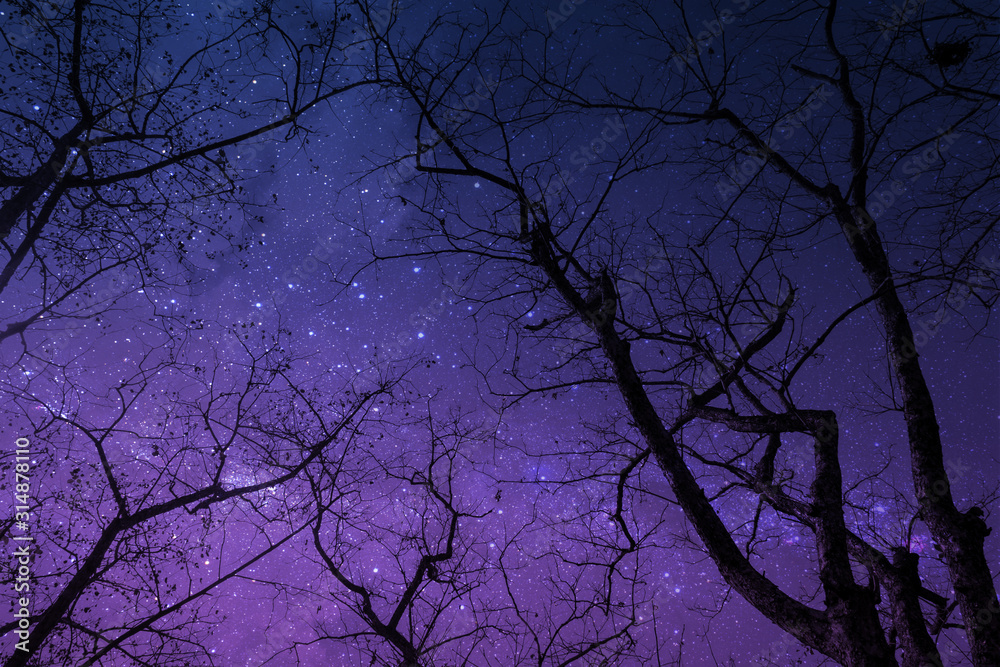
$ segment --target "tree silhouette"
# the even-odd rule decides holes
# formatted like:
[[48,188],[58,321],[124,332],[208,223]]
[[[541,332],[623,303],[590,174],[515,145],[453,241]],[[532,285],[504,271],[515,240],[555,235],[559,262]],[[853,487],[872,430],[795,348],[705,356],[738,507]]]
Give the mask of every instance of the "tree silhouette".
[[283,594],[309,608],[335,611],[309,617],[310,632],[287,642],[268,661],[292,654],[299,665],[306,660],[298,650],[318,643],[340,647],[334,658],[347,663],[361,658],[371,664],[414,667],[439,664],[514,665],[572,664],[578,661],[647,661],[654,648],[638,644],[634,635],[650,620],[641,618],[643,597],[649,595],[636,569],[630,576],[615,571],[620,552],[591,535],[572,547],[556,545],[557,528],[536,512],[525,517],[504,515],[499,500],[473,495],[480,484],[498,489],[511,488],[474,451],[489,441],[487,430],[468,414],[453,413],[392,424],[391,434],[371,446],[370,462],[363,464],[370,485],[345,485],[342,478],[349,467],[341,464],[309,476],[313,496],[312,549],[304,549],[295,562],[317,566],[320,585],[311,586],[307,597],[289,587]]
[[[157,346],[148,336],[134,362],[122,364],[121,379],[103,386],[91,376],[77,380],[82,361],[78,359],[58,378],[35,376],[3,387],[10,400],[4,411],[14,420],[30,422],[32,438],[45,444],[30,478],[57,481],[31,518],[34,581],[31,593],[33,622],[26,650],[13,650],[4,664],[101,664],[112,657],[136,664],[180,665],[213,660],[204,640],[221,613],[205,603],[218,589],[310,527],[310,517],[299,498],[308,497],[307,472],[335,469],[365,430],[374,403],[390,398],[396,381],[368,373],[365,379],[327,377],[307,385],[295,382],[297,360],[283,349],[282,335],[268,336],[236,328],[243,356],[231,355],[223,365],[191,341],[165,334]],[[226,534],[242,525],[264,526],[248,548],[227,543]],[[4,568],[4,586],[13,586],[14,571]],[[362,481],[344,474],[343,488]]]
[[[989,317],[997,301],[997,9],[984,2],[909,3],[885,12],[837,2],[668,4],[634,0],[596,16],[596,4],[563,2],[556,10],[515,3],[404,17],[395,3],[230,3],[193,10],[165,1],[0,2],[5,69],[0,74],[0,242],[0,343],[5,363],[0,415],[33,445],[26,509],[0,519],[0,541],[11,545],[31,527],[31,638],[5,665],[212,665],[214,640],[251,606],[219,610],[224,595],[260,596],[275,621],[250,661],[305,664],[332,654],[389,666],[682,664],[685,630],[664,635],[665,582],[675,565],[710,561],[726,587],[687,603],[694,614],[716,615],[734,592],[790,637],[763,658],[782,665],[790,645],[844,665],[943,666],[951,646],[974,666],[1000,665],[1000,616],[990,523],[1000,493],[977,487],[943,410],[942,343],[962,339],[970,356],[987,350]],[[466,275],[409,320],[439,318],[460,291],[480,332],[465,351],[497,421],[456,411],[443,418],[422,391],[401,381],[419,363],[371,344],[371,360],[339,364],[300,343],[274,310],[225,326],[165,302],[188,291],[205,264],[258,242],[254,218],[279,202],[253,198],[253,178],[276,168],[263,147],[269,141],[306,147],[321,107],[361,89],[372,112],[385,102],[407,129],[396,155],[368,156],[385,192],[414,212],[400,240],[349,214],[373,264],[421,258]],[[538,401],[576,401],[577,430],[566,436],[544,424],[521,440],[499,429]],[[326,266],[337,281],[346,271],[325,244],[302,261],[302,275]],[[0,572],[0,584],[14,590],[20,560],[10,559]]]
[[[999,20],[993,8],[952,3],[944,10],[923,5],[888,33],[833,0],[790,17],[763,7],[740,18],[720,5],[689,12],[652,2],[629,3],[616,19],[601,18],[572,32],[509,10],[481,11],[434,22],[420,41],[408,45],[390,25],[379,33],[379,46],[395,70],[395,88],[409,100],[417,149],[403,150],[415,161],[416,187],[390,191],[425,214],[409,236],[418,249],[380,246],[374,259],[455,256],[467,262],[479,297],[507,317],[518,351],[482,362],[495,390],[513,399],[574,386],[613,387],[642,449],[620,473],[627,478],[647,461],[656,462],[701,545],[731,588],[800,643],[846,665],[940,665],[939,634],[946,625],[962,628],[973,665],[1000,664],[1000,609],[985,546],[989,499],[957,501],[945,452],[932,385],[919,357],[928,341],[957,312],[980,328],[996,299],[997,263],[982,252],[996,242],[997,217],[988,204],[995,195],[996,42],[982,31]],[[905,442],[911,489],[894,488],[883,470],[842,470],[841,422],[855,406],[823,391],[823,357],[834,352],[832,340],[862,313],[871,317],[861,330],[880,344],[875,359],[888,369],[883,377],[867,374],[869,349],[845,352],[865,386],[867,412],[891,415]],[[766,547],[760,531],[773,523],[806,534],[813,549],[815,601],[789,595],[766,562],[781,562],[782,549]],[[857,271],[867,287],[826,315],[811,313],[802,268],[817,251],[832,259],[828,283],[848,291]],[[664,54],[681,54],[665,86],[655,78],[615,76],[601,68],[600,57],[622,44],[638,44],[648,58],[636,71],[661,72]],[[856,519],[874,497],[891,497],[903,535]],[[694,203],[627,207],[620,190],[648,191],[656,203],[687,178]],[[925,526],[940,553],[940,570],[910,547],[914,523]],[[502,84],[473,109],[465,101],[473,77],[488,74]],[[758,507],[751,523],[734,523],[726,503],[751,497]],[[803,446],[812,453],[806,470],[789,470],[789,451]],[[583,40],[596,50],[589,68],[572,57]],[[474,213],[465,193],[473,181],[482,207]],[[975,138],[977,149],[958,150],[961,138]],[[857,476],[875,486],[870,496],[858,489]],[[785,42],[787,22],[803,37]],[[570,347],[547,357],[552,342]],[[957,607],[961,620],[945,622]]]
[[3,153],[0,159],[0,237],[6,254],[0,272],[0,292],[6,298],[0,340],[19,335],[39,321],[92,319],[111,309],[122,295],[140,293],[153,303],[156,288],[186,290],[198,261],[255,242],[245,226],[256,212],[241,183],[273,168],[262,153],[264,140],[303,141],[309,133],[307,115],[342,94],[373,82],[358,77],[347,58],[364,40],[342,27],[349,17],[340,6],[276,8],[270,2],[206,6],[194,14],[169,1],[95,3],[77,0],[65,3],[3,2],[5,22],[0,30],[6,62],[0,87]]

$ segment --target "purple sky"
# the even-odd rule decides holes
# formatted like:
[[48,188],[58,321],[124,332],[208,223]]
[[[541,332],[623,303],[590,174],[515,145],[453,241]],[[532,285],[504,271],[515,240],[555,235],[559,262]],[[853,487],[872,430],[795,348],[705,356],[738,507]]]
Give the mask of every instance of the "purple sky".
[[[455,504],[483,519],[463,519],[467,567],[485,563],[489,579],[445,614],[454,632],[476,623],[471,608],[507,594],[495,569],[505,538],[528,526],[502,561],[512,570],[512,592],[528,608],[553,598],[546,582],[557,560],[538,556],[550,549],[569,557],[579,549],[572,532],[587,524],[619,540],[606,516],[613,503],[606,475],[619,470],[627,443],[608,444],[589,427],[616,424],[620,433],[629,433],[620,397],[610,388],[581,385],[529,399],[501,411],[501,393],[516,387],[501,371],[514,363],[511,328],[540,320],[527,298],[515,297],[481,309],[482,283],[465,280],[470,266],[459,260],[400,259],[363,269],[370,255],[358,226],[371,230],[371,239],[396,249],[418,214],[398,200],[423,188],[420,182],[397,183],[384,171],[362,176],[376,155],[391,155],[412,137],[413,113],[402,101],[378,101],[351,94],[308,120],[318,131],[306,147],[260,142],[231,159],[250,176],[246,194],[253,202],[278,202],[240,232],[254,243],[245,251],[195,258],[189,287],[131,293],[100,325],[89,321],[73,331],[41,325],[27,335],[28,345],[67,365],[67,372],[35,379],[34,392],[96,424],[115,410],[103,393],[136,370],[139,357],[168,339],[145,319],[151,308],[213,323],[192,333],[185,352],[194,365],[241,353],[222,333],[227,326],[257,322],[257,329],[273,334],[280,320],[297,360],[290,375],[334,394],[348,377],[369,384],[390,353],[415,365],[396,403],[367,414],[371,427],[351,443],[349,462],[372,475],[376,461],[417,464],[426,460],[429,436],[422,416],[460,410],[475,433],[455,470]],[[735,594],[728,595],[713,564],[704,554],[682,543],[687,528],[660,472],[649,463],[637,476],[643,490],[630,497],[629,519],[639,533],[648,532],[643,550],[625,560],[625,571],[635,567],[640,614],[657,619],[637,630],[636,638],[652,645],[654,633],[671,659],[683,635],[684,664],[765,664],[764,655],[783,665],[804,652]],[[200,613],[216,609],[224,615],[207,641],[223,665],[258,665],[292,641],[304,641],[297,658],[285,652],[268,665],[368,664],[338,641],[313,642],[317,628],[360,627],[356,618],[330,598],[346,593],[322,568],[307,531],[224,587]],[[919,350],[937,405],[955,494],[965,507],[1000,478],[1000,388],[995,324],[980,337],[956,314]],[[864,308],[842,325],[824,346],[824,362],[810,367],[797,395],[803,407],[837,410],[841,421],[841,460],[848,485],[893,456],[881,480],[909,488],[902,419],[894,414],[866,415],[873,384],[886,374],[881,334]],[[351,571],[357,579],[399,593],[398,561],[413,571],[418,553],[390,539],[376,540],[379,525],[406,531],[425,510],[418,487],[383,475],[358,488],[343,511],[374,530],[343,538],[352,546]],[[68,429],[39,434],[38,482],[48,500],[38,509],[39,523],[71,525],[73,513],[112,511],[113,504],[93,461],[71,458],[85,443]],[[796,284],[807,339],[867,292],[863,278],[839,239],[801,250],[786,267]],[[264,543],[288,533],[280,508],[305,501],[303,485],[261,501],[262,513],[231,505],[212,511],[206,554],[173,572],[182,581],[222,570]],[[691,179],[672,165],[625,182],[615,193],[609,211],[654,217],[657,230],[692,230],[708,223],[698,215],[701,200],[718,198],[714,181]],[[788,591],[808,593],[815,580],[811,542],[765,515],[761,524],[774,534],[761,567]],[[113,449],[116,462],[138,485],[145,481],[165,394],[155,392],[134,410]],[[865,502],[850,519],[877,528],[889,542],[905,543],[896,506],[869,497],[867,482],[855,491]],[[648,62],[633,50],[583,44],[578,57],[591,56],[613,76],[632,76]],[[450,186],[468,216],[482,215],[501,194],[489,184],[458,180]],[[38,425],[44,410],[23,398],[6,412],[4,431],[9,442]],[[56,584],[72,556],[45,544],[35,567],[40,581]],[[157,390],[203,396],[206,380],[178,372],[157,377]],[[109,596],[81,602],[80,618],[130,616],[127,604]],[[21,343],[8,339],[0,349],[7,375],[5,390],[25,385],[25,366],[15,364]],[[752,518],[754,502],[733,495],[720,512],[732,526]],[[197,553],[201,521],[179,521],[180,553]],[[785,464],[808,475],[812,458],[806,442],[792,442]],[[477,647],[479,659],[502,665],[513,650],[509,642]],[[569,155],[540,138],[534,157],[568,165]],[[226,484],[253,480],[253,465],[234,458]],[[242,369],[227,362],[213,385],[239,387]],[[927,533],[919,523],[909,546],[922,555],[934,556]],[[652,255],[639,236],[623,255],[639,266]],[[553,349],[545,343],[523,352],[523,363],[552,358]],[[583,2],[570,21],[592,22],[604,9]],[[603,585],[602,569],[585,568],[577,588]],[[924,183],[917,181],[899,204],[904,209],[919,203]],[[958,140],[951,154],[974,157],[980,146]],[[961,313],[981,327],[987,315],[970,305]],[[500,360],[485,379],[469,363]],[[559,483],[585,473],[604,474],[603,481]],[[130,584],[148,590],[149,582],[123,568]],[[87,484],[72,487],[71,470],[82,467]],[[719,248],[718,269],[739,269]],[[207,447],[206,434],[191,430],[191,444]],[[476,280],[503,281],[507,275],[488,271]],[[980,260],[997,261],[1000,249],[994,245]],[[572,127],[556,125],[552,134],[572,136]],[[505,314],[532,311],[515,325]],[[702,438],[732,437],[706,428]],[[6,656],[13,645],[9,634],[1,645]],[[996,538],[987,547],[1000,562]],[[636,345],[636,358],[655,353]],[[767,56],[747,52],[746,63]],[[645,71],[653,81],[664,72]],[[800,664],[820,664],[814,655]]]

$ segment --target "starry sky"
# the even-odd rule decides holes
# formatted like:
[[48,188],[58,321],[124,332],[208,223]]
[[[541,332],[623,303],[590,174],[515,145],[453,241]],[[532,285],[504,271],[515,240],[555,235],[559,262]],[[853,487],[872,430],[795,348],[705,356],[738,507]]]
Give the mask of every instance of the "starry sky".
[[[391,395],[368,404],[357,426],[330,448],[341,477],[316,480],[330,502],[323,537],[350,577],[382,593],[375,607],[388,610],[424,552],[418,537],[440,545],[450,516],[419,482],[436,452],[431,473],[462,513],[460,552],[441,567],[470,584],[463,592],[429,581],[422,594],[444,607],[437,630],[441,637],[465,634],[485,620],[520,631],[521,644],[496,631],[488,641],[454,643],[477,664],[510,664],[511,655],[530,662],[524,626],[546,636],[579,600],[599,598],[607,588],[606,563],[625,539],[613,519],[617,473],[642,448],[613,386],[579,382],[513,400],[522,380],[542,383],[558,376],[538,369],[565,354],[566,342],[525,335],[525,327],[558,313],[551,299],[532,299],[530,278],[499,262],[479,264],[464,256],[429,256],[411,237],[428,219],[411,204],[427,192],[428,181],[385,164],[412,150],[416,113],[406,96],[360,89],[338,96],[303,119],[310,132],[286,139],[280,130],[225,150],[243,188],[230,198],[187,203],[161,221],[190,233],[185,253],[162,252],[152,261],[162,283],[141,283],[133,272],[107,272],[92,286],[81,313],[101,311],[101,288],[117,295],[102,317],[38,322],[24,337],[0,341],[5,377],[4,433],[9,442],[27,432],[37,444],[38,532],[50,531],[35,563],[41,597],[51,594],[115,505],[83,427],[111,423],[123,403],[118,387],[143,388],[109,440],[110,457],[136,497],[158,485],[157,468],[170,467],[179,485],[201,481],[213,442],[241,412],[240,394],[255,397],[248,430],[226,463],[223,486],[257,483],[281,466],[256,447],[269,438],[292,451],[327,428],[303,407],[323,404],[332,419],[384,377],[403,377]],[[200,617],[204,644],[219,665],[369,664],[351,640],[316,639],[348,634],[364,627],[350,608],[351,594],[330,575],[303,522],[314,500],[308,483],[257,491],[250,501],[157,523],[154,530],[128,538],[136,562],[117,561],[104,584],[72,612],[81,622],[125,627],[138,610],[172,602],[286,537],[282,545],[185,611]],[[681,651],[686,664],[820,664],[725,586],[680,513],[660,472],[648,461],[637,469],[625,497],[627,522],[642,547],[620,561],[610,599],[620,616],[596,611],[564,627],[560,639],[577,642],[613,627],[626,610],[636,610],[635,642],[668,665]],[[845,484],[852,487],[851,524],[934,560],[932,541],[919,523],[908,534],[906,504],[886,491],[909,486],[902,419],[879,407],[888,399],[882,334],[864,307],[835,330],[800,382],[802,407],[838,410]],[[955,495],[964,507],[988,494],[1000,475],[1000,352],[989,310],[970,301],[938,325],[930,300],[918,311],[930,334],[919,351],[937,403]],[[618,183],[604,206],[609,219],[644,221],[616,251],[622,275],[637,276],[656,259],[655,238],[692,239],[716,224],[722,178],[699,173],[670,142],[691,142],[694,132],[674,128],[649,130],[649,168]],[[606,5],[589,0],[520,7],[521,19],[555,27],[550,57],[573,68],[587,62],[607,81],[650,84],[674,77],[668,61],[657,68],[640,43],[622,48]],[[826,229],[796,238],[783,257],[783,269],[797,288],[795,335],[810,341],[868,289],[844,244]],[[589,187],[608,178],[607,163],[595,160],[582,170],[571,159],[580,139],[619,127],[612,116],[580,112],[517,131],[518,163],[578,170],[569,194],[586,201]],[[817,594],[809,536],[764,512],[759,566],[787,591],[806,596]],[[512,212],[499,189],[482,179],[450,179],[447,212],[486,226]],[[276,90],[277,80],[236,59],[226,66],[244,83],[229,95],[247,102]],[[730,494],[718,505],[724,521],[744,532],[757,507],[753,496]],[[264,386],[248,385],[249,358],[264,351],[289,363]],[[38,291],[30,269],[0,303],[11,322]],[[741,268],[725,238],[705,250],[725,285]],[[400,9],[402,29],[417,32],[450,4],[430,3]],[[781,465],[808,481],[812,465],[809,444],[790,441]],[[900,210],[917,211],[940,181],[930,173],[899,197]],[[899,254],[915,253],[936,234],[918,211]],[[758,29],[737,0],[725,35],[737,44]],[[685,432],[685,439],[725,450],[734,435],[711,426]],[[974,162],[984,149],[974,137],[954,141],[950,155]],[[779,56],[758,46],[740,54],[742,67],[766,66]],[[212,119],[226,135],[242,131],[261,116]],[[739,215],[778,215],[769,204],[749,200]],[[193,2],[180,10],[194,21],[212,21],[212,12]],[[1000,257],[995,231],[979,260],[995,267]],[[183,52],[184,31],[164,38],[161,49]],[[659,349],[636,343],[635,358],[653,364]],[[233,234],[228,243],[206,232],[222,219]],[[890,10],[856,5],[857,15],[891,18]],[[200,411],[218,413],[218,433],[202,427]],[[30,86],[3,102],[34,105]],[[649,126],[632,118],[620,126],[627,137]],[[791,203],[785,219],[794,225],[809,216]],[[155,577],[142,553],[166,558]],[[801,123],[822,123],[831,111],[821,108]],[[940,589],[942,572],[930,566],[926,576]],[[373,263],[373,253],[398,257]],[[996,539],[987,546],[1000,563]],[[130,664],[119,656],[103,664]]]

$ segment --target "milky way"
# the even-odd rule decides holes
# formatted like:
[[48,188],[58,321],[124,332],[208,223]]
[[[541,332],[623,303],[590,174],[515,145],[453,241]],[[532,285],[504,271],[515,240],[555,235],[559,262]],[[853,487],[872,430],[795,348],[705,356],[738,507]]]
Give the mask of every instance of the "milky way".
[[[225,575],[225,581],[175,614],[191,624],[194,645],[167,639],[155,665],[191,649],[191,664],[255,665],[369,664],[371,650],[393,665],[400,657],[362,618],[358,587],[372,591],[374,611],[387,622],[419,568],[418,598],[398,622],[416,641],[441,642],[433,664],[539,664],[557,664],[573,651],[611,637],[578,664],[789,664],[824,664],[727,588],[681,510],[609,377],[591,328],[567,313],[534,265],[518,261],[518,208],[502,187],[482,176],[432,178],[416,169],[418,108],[399,86],[349,89],[302,115],[298,132],[284,126],[113,190],[88,220],[94,190],[79,187],[56,212],[64,228],[17,270],[0,303],[4,326],[22,321],[78,279],[84,287],[0,343],[4,372],[4,495],[11,489],[15,439],[32,441],[33,612],[50,604],[124,503],[133,511],[196,491],[255,487],[242,498],[196,508],[201,498],[125,533],[102,563],[108,569],[71,609],[76,642],[51,659],[77,665],[140,619],[177,604]],[[793,321],[759,370],[774,379],[836,319],[871,293],[839,232],[793,195],[780,204],[741,194],[745,187],[786,188],[759,153],[732,154],[732,135],[655,123],[641,114],[566,106],[537,124],[501,106],[530,97],[498,59],[505,46],[498,36],[493,70],[464,73],[440,118],[441,136],[458,136],[481,163],[501,170],[500,128],[510,129],[507,158],[566,230],[591,214],[604,184],[615,182],[578,253],[594,276],[610,264],[617,282],[618,312],[629,318],[633,358],[645,368],[657,409],[671,415],[720,376],[687,363],[664,339],[696,334],[729,355],[765,330],[794,285]],[[902,546],[921,556],[928,588],[951,597],[935,543],[915,514],[905,432],[874,307],[865,304],[837,325],[791,389],[799,408],[837,411],[850,527],[885,551]],[[652,100],[710,56],[725,55],[765,83],[816,26],[816,13],[792,19],[787,37],[755,42],[761,17],[790,13],[802,3],[722,2],[673,53],[654,53],[655,33],[638,38],[622,24],[642,14],[579,0],[513,8],[500,31],[531,56],[593,73],[614,90]],[[945,465],[960,509],[981,502],[995,528],[1000,402],[993,308],[1000,248],[992,225],[971,257],[982,280],[971,288],[907,284],[905,296],[946,445]],[[978,169],[990,138],[961,130],[906,161],[886,150],[870,158],[887,177],[871,190],[901,277],[958,249],[934,224],[954,163]],[[752,563],[791,595],[821,605],[813,536],[709,465],[693,464],[719,513],[741,546],[752,541]],[[204,82],[188,82],[189,107],[223,99],[203,112],[205,137],[230,137],[286,115],[287,107],[258,101],[282,95],[291,61],[277,40],[245,54],[220,44]],[[456,35],[474,36],[478,12],[456,7],[374,5],[367,29],[354,8],[318,4],[313,14],[277,4],[289,40],[308,40],[339,14],[333,86],[356,80],[370,63],[369,30],[420,34],[438,12],[457,11],[467,34],[446,22],[424,51],[444,71]],[[44,68],[13,71],[0,90],[7,123],[25,123],[1,144],[3,176],[36,170],[52,144],[39,129],[63,133],[77,117],[53,103]],[[843,111],[831,89],[799,81],[772,128],[772,149],[796,155],[814,177],[817,145],[837,151],[845,142],[833,120]],[[170,81],[184,52],[250,7],[236,0],[209,10],[195,3],[175,8],[175,25],[151,43],[147,77],[154,88]],[[727,295],[758,251],[762,314],[734,303],[736,341],[719,334],[722,325],[670,310],[705,297],[691,257],[700,256]],[[683,446],[749,471],[767,439],[699,421],[677,430]],[[5,38],[28,49],[69,24],[69,7],[27,13],[4,1]],[[785,437],[775,477],[806,495],[815,469],[811,442],[798,434]],[[767,228],[770,217],[797,231],[775,243],[777,261],[742,230]],[[900,143],[956,120],[939,108],[940,117],[903,115]],[[916,11],[856,6],[850,20],[905,21]],[[439,252],[446,236],[491,244],[479,255]],[[686,159],[695,150],[729,151],[712,172]],[[769,114],[774,86],[760,96],[736,92],[748,110]],[[961,635],[944,633],[940,648],[947,664],[960,664]],[[427,149],[420,164],[455,165],[444,140]],[[996,186],[986,184],[971,208],[995,217]],[[7,238],[6,262],[26,235],[27,212]],[[95,228],[128,229],[142,220],[143,233],[101,236]],[[96,29],[109,53],[130,44]],[[134,246],[144,259],[103,266]],[[452,520],[458,536],[449,557],[427,561],[447,547]],[[622,157],[644,167],[624,176],[613,171]],[[140,665],[114,650],[99,664]],[[143,151],[115,165],[123,170],[152,159]],[[805,54],[795,64],[822,69],[824,57]],[[4,515],[5,552],[19,532]],[[986,541],[994,569],[1000,557],[995,537]],[[520,108],[526,116],[545,105],[533,97]],[[8,632],[2,650],[12,656],[17,636]],[[66,173],[86,173],[72,153]],[[21,184],[2,182],[5,203]],[[152,625],[173,632],[169,615]],[[599,660],[616,648],[629,657]],[[269,482],[295,469],[287,484]]]

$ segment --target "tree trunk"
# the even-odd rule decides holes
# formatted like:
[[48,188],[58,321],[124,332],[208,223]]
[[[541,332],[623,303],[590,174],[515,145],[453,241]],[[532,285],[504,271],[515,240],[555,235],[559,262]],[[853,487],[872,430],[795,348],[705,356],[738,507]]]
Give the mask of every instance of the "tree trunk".
[[942,443],[932,397],[921,369],[911,326],[892,279],[891,269],[873,220],[862,207],[853,212],[838,192],[833,198],[837,218],[855,257],[877,297],[875,301],[877,313],[886,332],[894,375],[899,386],[909,445],[912,478],[922,518],[942,552],[962,615],[973,661],[979,667],[995,667],[1000,664],[1000,606],[983,544],[990,530],[976,513],[962,513],[955,506],[944,464]]

